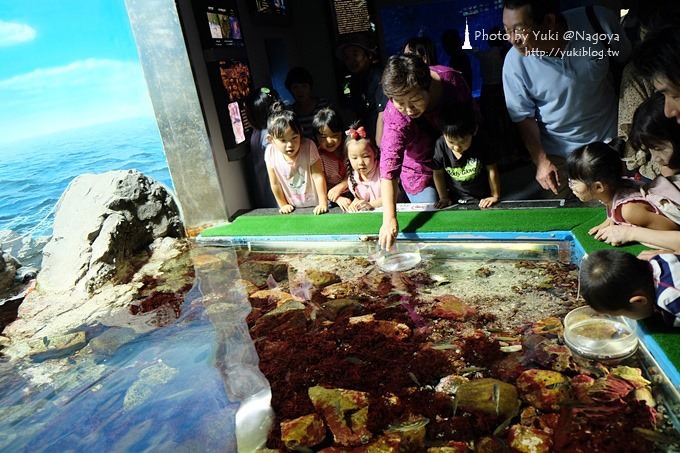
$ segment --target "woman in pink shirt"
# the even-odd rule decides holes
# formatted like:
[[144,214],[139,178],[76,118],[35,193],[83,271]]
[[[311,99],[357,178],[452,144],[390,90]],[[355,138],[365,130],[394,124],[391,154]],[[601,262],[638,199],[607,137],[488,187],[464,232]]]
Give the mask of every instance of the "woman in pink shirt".
[[460,72],[444,66],[436,66],[428,67],[420,58],[409,55],[396,55],[389,58],[383,74],[382,83],[385,94],[389,100],[385,109],[380,162],[381,190],[383,205],[383,221],[379,235],[379,245],[386,250],[392,248],[399,229],[396,214],[396,196],[399,179],[407,196],[411,202],[437,202],[437,193],[433,184],[432,169],[430,165],[433,155],[434,143],[441,133],[437,125],[440,110],[444,105],[471,100],[470,91]]

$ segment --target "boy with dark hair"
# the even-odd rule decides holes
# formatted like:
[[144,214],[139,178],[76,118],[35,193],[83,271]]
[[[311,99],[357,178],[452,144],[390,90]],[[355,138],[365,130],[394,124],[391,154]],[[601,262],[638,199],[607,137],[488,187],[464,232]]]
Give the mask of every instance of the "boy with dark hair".
[[637,320],[648,318],[658,312],[667,324],[680,328],[680,266],[679,255],[671,254],[662,254],[651,257],[648,262],[623,251],[609,249],[596,251],[586,256],[582,261],[580,273],[580,292],[584,299],[594,310],[605,313],[624,316]]
[[439,199],[435,207],[444,208],[452,204],[447,180],[450,182],[459,202],[477,202],[480,208],[487,208],[500,201],[500,178],[496,164],[490,156],[487,147],[483,145],[477,134],[478,128],[473,107],[470,102],[459,104],[451,104],[443,108],[439,117],[439,126],[443,134],[436,143],[432,165],[435,186]]

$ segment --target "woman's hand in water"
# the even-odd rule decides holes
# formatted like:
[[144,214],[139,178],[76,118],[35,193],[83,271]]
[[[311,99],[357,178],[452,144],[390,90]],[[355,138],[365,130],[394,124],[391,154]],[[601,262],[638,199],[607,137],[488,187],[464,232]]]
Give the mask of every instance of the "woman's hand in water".
[[279,212],[282,214],[288,214],[294,211],[295,209],[295,207],[293,205],[287,204],[285,205],[284,205],[279,208]]
[[329,212],[328,211],[328,204],[326,203],[322,204],[320,204],[315,207],[313,211],[314,214],[317,215],[325,213]]
[[383,222],[379,232],[379,245],[382,250],[388,251],[392,248],[395,242],[398,231],[398,223],[396,217],[388,220],[383,220]]

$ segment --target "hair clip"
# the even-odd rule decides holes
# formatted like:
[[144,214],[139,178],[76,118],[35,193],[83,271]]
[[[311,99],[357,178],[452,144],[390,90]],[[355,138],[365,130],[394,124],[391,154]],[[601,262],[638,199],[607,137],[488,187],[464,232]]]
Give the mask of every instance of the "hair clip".
[[366,133],[365,129],[362,125],[361,127],[357,128],[358,129],[350,128],[345,132],[346,136],[347,136],[355,140],[359,140],[361,138],[366,138]]
[[266,94],[270,94],[271,90],[267,87],[261,87],[260,90],[261,93]]

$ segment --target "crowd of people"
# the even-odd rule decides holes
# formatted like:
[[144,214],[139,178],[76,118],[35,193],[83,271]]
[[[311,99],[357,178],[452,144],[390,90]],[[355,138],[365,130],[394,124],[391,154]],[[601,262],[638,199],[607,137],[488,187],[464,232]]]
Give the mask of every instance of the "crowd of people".
[[[631,12],[639,17],[639,41],[631,44],[616,13],[598,5],[561,11],[557,0],[505,0],[500,31],[511,46],[493,45],[486,51],[472,50],[487,69],[480,102],[474,99],[464,70],[438,65],[433,41],[421,36],[406,40],[401,54],[390,56],[381,68],[376,46],[364,40],[341,43],[336,52],[350,74],[350,107],[356,120],[347,125],[325,99],[312,96],[313,79],[304,68],[293,68],[285,81],[296,102],[286,107],[271,87],[257,89],[249,104],[256,132],[252,135],[253,176],[261,181],[253,198],[260,207],[277,207],[283,215],[301,207],[312,207],[315,214],[323,214],[334,204],[347,213],[382,207],[383,219],[378,241],[385,250],[392,248],[399,232],[396,202],[427,203],[442,209],[454,203],[474,203],[485,209],[502,200],[497,151],[500,143],[512,141],[513,128],[536,169],[535,178],[548,197],[575,198],[583,202],[598,201],[606,207],[607,220],[589,231],[596,238],[614,246],[635,241],[657,248],[680,252],[680,100],[680,31],[673,1],[655,0],[646,1]],[[628,314],[636,295],[623,295],[618,306],[600,305],[592,287],[609,284],[601,262],[612,261],[633,269],[635,265],[615,254],[600,254],[588,259],[584,271],[585,297],[601,310]],[[675,295],[660,307],[668,313],[680,314],[680,291],[671,285]],[[667,265],[652,266],[652,283],[667,279]],[[663,262],[656,251],[641,257]],[[645,295],[650,301],[649,281],[645,280]],[[263,183],[265,167],[268,184]]]

